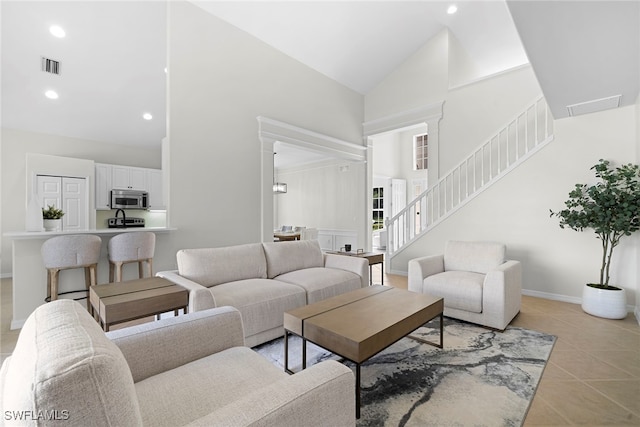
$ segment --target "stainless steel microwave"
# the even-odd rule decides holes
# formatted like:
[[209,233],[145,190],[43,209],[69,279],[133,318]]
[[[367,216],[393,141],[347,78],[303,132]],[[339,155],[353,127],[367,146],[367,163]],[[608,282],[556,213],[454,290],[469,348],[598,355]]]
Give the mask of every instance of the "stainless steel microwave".
[[112,189],[111,194],[111,209],[149,209],[149,201],[148,192],[135,190]]

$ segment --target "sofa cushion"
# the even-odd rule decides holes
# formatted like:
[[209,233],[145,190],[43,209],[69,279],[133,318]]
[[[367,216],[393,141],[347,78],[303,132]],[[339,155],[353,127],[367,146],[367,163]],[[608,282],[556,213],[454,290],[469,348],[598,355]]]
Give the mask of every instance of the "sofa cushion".
[[485,275],[477,273],[462,271],[448,271],[427,277],[424,280],[423,292],[435,296],[444,298],[444,303],[445,307],[453,308],[471,312],[482,313],[483,284]]
[[361,279],[357,274],[344,270],[320,267],[316,267],[293,271],[277,276],[276,280],[297,285],[305,289],[307,294],[307,305],[330,297],[361,288]]
[[229,282],[254,278],[266,278],[267,268],[262,244],[255,243],[228,247],[214,248],[184,249],[177,252],[178,271],[180,275],[204,286],[209,287]]
[[144,425],[159,427],[184,425],[219,409],[237,400],[254,391],[287,377],[286,373],[252,350],[246,347],[234,347],[149,378],[135,384]]
[[2,397],[4,411],[32,411],[35,417],[40,412],[70,425],[141,425],[141,417],[132,377],[123,355],[116,345],[109,340],[85,307],[72,300],[58,300],[39,306],[27,319],[21,331],[13,354],[3,367]]
[[271,279],[282,274],[301,269],[324,266],[324,258],[319,244],[317,240],[304,240],[300,241],[272,242],[264,243],[263,244],[267,265],[267,277]]
[[454,241],[447,241],[444,253],[444,265],[445,271],[455,270],[456,271],[468,271],[485,274],[494,269],[505,262],[506,248],[504,244],[493,242],[476,242]]
[[283,325],[283,313],[288,310],[302,306],[306,304],[306,294],[304,289],[298,286],[274,280],[264,279],[247,279],[218,285],[209,289],[213,296],[218,306],[233,306],[239,310],[243,320],[245,337]]

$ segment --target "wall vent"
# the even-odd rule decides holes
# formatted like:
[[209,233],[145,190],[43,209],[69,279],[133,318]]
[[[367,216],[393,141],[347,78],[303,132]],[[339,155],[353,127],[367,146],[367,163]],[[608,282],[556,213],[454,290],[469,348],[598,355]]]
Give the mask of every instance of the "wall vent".
[[583,102],[566,106],[568,110],[570,116],[574,116],[596,112],[619,107],[620,103],[621,95],[617,95],[609,97]]
[[42,71],[53,74],[58,75],[60,75],[60,62],[49,58],[43,57],[41,57]]

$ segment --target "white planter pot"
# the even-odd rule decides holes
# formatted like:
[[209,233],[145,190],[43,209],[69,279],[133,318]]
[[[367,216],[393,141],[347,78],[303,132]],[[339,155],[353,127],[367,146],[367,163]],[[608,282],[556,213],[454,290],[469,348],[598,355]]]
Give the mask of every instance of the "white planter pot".
[[627,316],[626,301],[626,294],[624,289],[616,290],[611,290],[601,289],[585,285],[583,289],[582,308],[586,313],[603,318],[614,319],[623,319]]
[[43,219],[43,223],[45,231],[59,231],[61,228],[61,219]]

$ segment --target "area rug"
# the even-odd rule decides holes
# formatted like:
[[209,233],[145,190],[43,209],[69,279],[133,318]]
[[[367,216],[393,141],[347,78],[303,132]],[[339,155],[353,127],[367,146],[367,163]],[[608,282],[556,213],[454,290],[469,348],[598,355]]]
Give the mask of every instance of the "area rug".
[[[444,350],[405,337],[364,363],[361,368],[362,406],[357,426],[519,426],[523,423],[555,341],[553,336],[517,327],[509,327],[503,332],[494,331],[461,321],[445,318],[444,327]],[[283,338],[253,348],[280,368],[284,366],[284,353]],[[292,336],[289,340],[289,367],[297,372],[301,367],[301,339]],[[342,360],[321,348],[309,343],[307,349],[307,366],[329,359]],[[411,334],[436,343],[439,338],[439,327],[436,320]],[[343,362],[355,369],[351,362]]]

